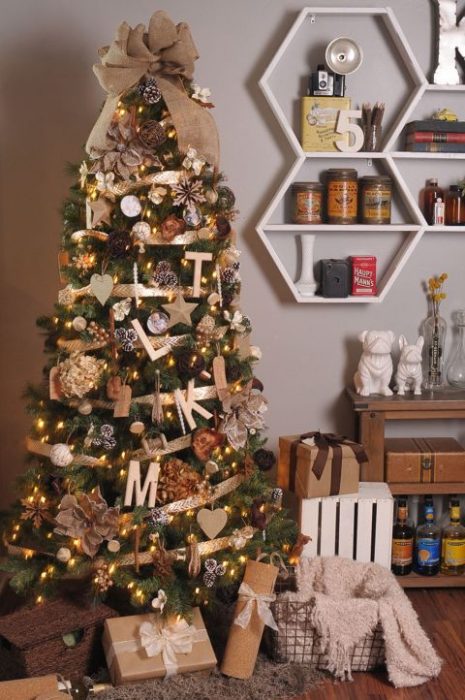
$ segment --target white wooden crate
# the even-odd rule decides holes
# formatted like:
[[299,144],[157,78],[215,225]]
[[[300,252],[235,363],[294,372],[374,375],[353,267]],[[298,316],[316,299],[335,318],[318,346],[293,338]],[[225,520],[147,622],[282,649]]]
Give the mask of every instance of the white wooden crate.
[[308,557],[337,555],[365,562],[374,561],[389,568],[391,564],[391,550],[393,519],[393,498],[387,484],[380,482],[360,482],[359,493],[307,499],[302,499],[300,506],[300,526],[303,533],[312,537],[312,541],[306,545],[303,554]]

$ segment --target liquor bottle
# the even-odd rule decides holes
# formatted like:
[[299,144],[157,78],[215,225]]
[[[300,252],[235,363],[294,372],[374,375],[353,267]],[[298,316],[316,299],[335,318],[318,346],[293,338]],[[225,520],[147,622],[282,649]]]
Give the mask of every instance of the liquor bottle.
[[442,550],[441,573],[448,575],[462,575],[465,571],[465,529],[460,522],[460,503],[458,497],[452,497],[450,503],[450,523],[443,529],[442,538]]
[[416,544],[415,569],[418,574],[429,576],[436,575],[439,571],[440,567],[441,549],[440,550],[441,537],[440,528],[434,523],[434,505],[432,496],[425,496],[424,503],[424,516],[425,522],[417,527],[416,534]]
[[412,569],[413,555],[413,541],[414,533],[413,528],[408,522],[408,513],[407,498],[403,496],[398,498],[397,518],[393,528],[392,551],[392,560],[391,569],[394,574],[399,575],[406,575],[410,573]]
[[434,211],[435,204],[440,197],[442,202],[444,202],[444,193],[443,189],[439,187],[437,178],[432,178],[427,181],[425,187],[421,193],[420,202],[426,220],[429,225],[434,225],[435,223]]

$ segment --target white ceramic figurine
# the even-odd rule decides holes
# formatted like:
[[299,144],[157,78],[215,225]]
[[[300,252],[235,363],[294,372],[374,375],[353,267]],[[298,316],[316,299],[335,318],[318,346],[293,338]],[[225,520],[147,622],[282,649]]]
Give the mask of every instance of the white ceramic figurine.
[[413,388],[414,395],[421,395],[421,389],[423,376],[422,373],[422,351],[424,343],[424,338],[420,335],[414,345],[409,345],[405,336],[401,335],[399,339],[399,345],[401,353],[396,373],[396,379],[397,391],[399,395],[404,395],[407,387]]
[[364,330],[359,337],[362,343],[363,351],[359,362],[358,369],[354,376],[354,381],[356,392],[362,396],[368,396],[372,394],[379,394],[390,397],[393,393],[389,387],[393,371],[393,365],[391,355],[391,351],[395,336],[392,331],[370,331]]

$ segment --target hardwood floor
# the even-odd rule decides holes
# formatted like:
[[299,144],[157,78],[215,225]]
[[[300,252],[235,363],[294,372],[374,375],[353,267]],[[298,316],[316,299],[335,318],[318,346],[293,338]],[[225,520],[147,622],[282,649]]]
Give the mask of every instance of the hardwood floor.
[[294,700],[453,700],[462,700],[465,696],[465,589],[418,589],[408,591],[408,595],[418,614],[421,622],[438,653],[444,661],[443,669],[438,679],[414,688],[404,689],[395,689],[389,682],[384,670],[374,673],[362,673],[354,674],[354,683],[335,683],[331,680],[327,680],[315,690]]

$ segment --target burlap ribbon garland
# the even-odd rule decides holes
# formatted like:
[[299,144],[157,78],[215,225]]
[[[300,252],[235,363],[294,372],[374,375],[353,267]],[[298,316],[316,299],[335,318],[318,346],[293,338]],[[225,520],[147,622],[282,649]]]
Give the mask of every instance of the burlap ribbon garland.
[[176,130],[179,150],[184,154],[191,145],[214,167],[219,167],[219,141],[215,122],[209,111],[190,98],[185,91],[181,77],[192,81],[194,70],[194,62],[199,57],[187,23],[175,25],[165,11],[157,11],[150,17],[148,32],[142,23],[132,29],[125,21],[120,25],[112,44],[100,50],[101,64],[95,64],[93,69],[102,87],[107,93],[106,101],[87,141],[86,150],[90,155],[94,149],[103,150],[107,149],[107,133],[122,95],[147,74],[154,76],[160,89]]
[[333,449],[333,456],[331,472],[330,491],[330,495],[335,495],[339,493],[341,484],[342,468],[342,445],[346,445],[352,450],[357,461],[360,464],[368,461],[367,455],[362,445],[349,440],[343,436],[341,436],[331,433],[322,433],[318,431],[314,431],[300,435],[298,439],[292,442],[290,450],[290,476],[289,487],[291,491],[295,490],[296,477],[297,471],[297,449],[299,445],[305,439],[312,438],[318,450],[316,458],[312,467],[312,471],[316,478],[320,480],[326,466],[330,447]]

